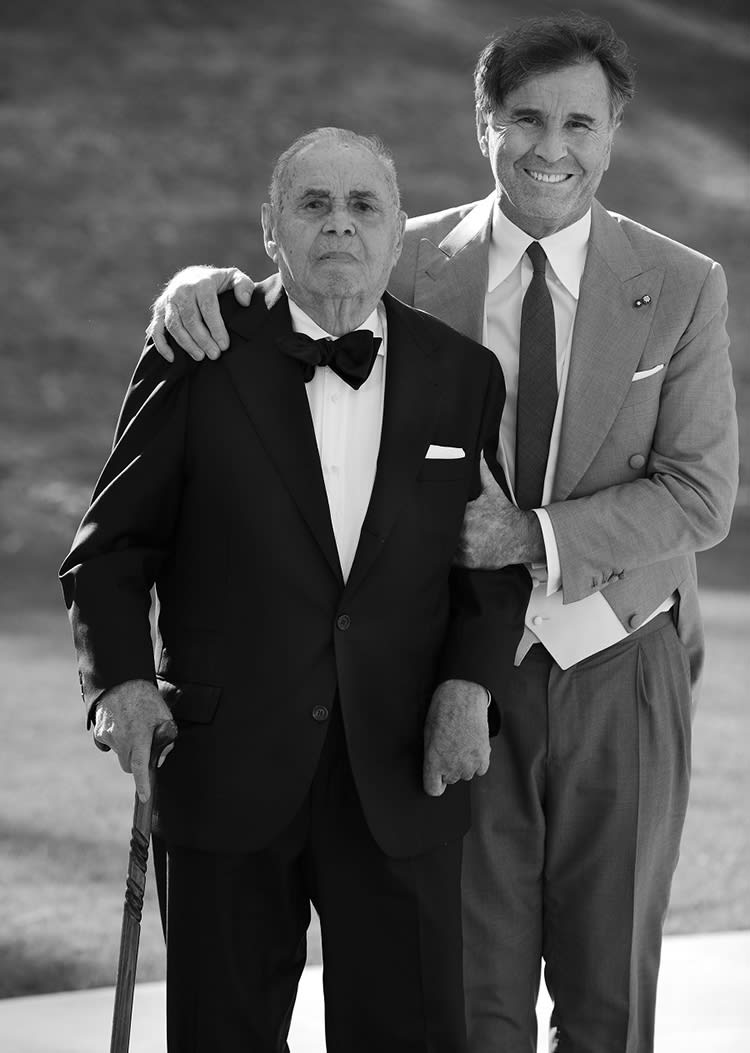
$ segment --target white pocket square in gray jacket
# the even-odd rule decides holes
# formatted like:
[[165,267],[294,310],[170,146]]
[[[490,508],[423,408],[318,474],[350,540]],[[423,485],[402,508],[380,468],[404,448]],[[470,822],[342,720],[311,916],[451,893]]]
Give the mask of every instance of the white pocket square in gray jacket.
[[632,380],[633,382],[647,378],[659,372],[665,367],[663,363],[646,370],[638,371],[633,375]]

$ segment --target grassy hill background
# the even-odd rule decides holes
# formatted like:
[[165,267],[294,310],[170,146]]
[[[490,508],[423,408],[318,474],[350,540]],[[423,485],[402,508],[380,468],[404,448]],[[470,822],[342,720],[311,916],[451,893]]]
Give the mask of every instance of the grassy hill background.
[[[259,211],[274,158],[298,133],[321,124],[338,124],[380,134],[396,154],[406,210],[415,214],[483,196],[492,186],[474,139],[471,72],[477,52],[492,32],[529,9],[527,3],[492,0],[388,0],[356,6],[344,0],[282,0],[272,6],[229,0],[205,4],[198,0],[44,0],[3,14],[0,44],[0,135],[3,316],[0,367],[0,548],[14,574],[52,571],[64,553],[109,445],[117,409],[142,341],[149,303],[168,276],[187,262],[235,263],[258,277],[269,270],[260,242]],[[747,80],[749,48],[744,0],[721,0],[708,11],[695,0],[679,4],[604,0],[587,6],[610,20],[629,41],[639,67],[638,92],[617,139],[613,164],[599,191],[602,202],[723,261],[730,283],[733,354],[743,419],[750,409],[749,185]],[[561,9],[562,4],[538,3],[537,12]]]
[[[142,344],[149,303],[170,273],[189,262],[235,263],[257,277],[268,271],[259,236],[259,212],[273,160],[295,135],[320,124],[337,124],[379,134],[395,152],[406,210],[414,214],[482,197],[492,186],[474,137],[471,74],[476,54],[490,35],[516,16],[561,9],[564,4],[493,0],[382,0],[369,4],[283,0],[271,5],[237,0],[40,0],[0,14],[0,276],[3,291],[0,366],[0,716],[6,729],[0,831],[4,906],[0,944],[0,995],[112,981],[131,790],[112,759],[96,756],[82,731],[74,665],[55,575],[106,455],[122,394]],[[708,584],[750,587],[750,457],[750,317],[748,79],[750,48],[745,0],[650,2],[646,0],[591,0],[586,10],[608,17],[629,42],[639,66],[638,92],[616,142],[613,164],[600,189],[601,202],[721,260],[730,285],[732,354],[739,397],[744,462],[740,508],[730,540],[701,561]],[[748,823],[738,786],[747,786],[745,683],[748,671],[741,611],[722,602],[711,606],[720,638],[711,705],[704,708],[687,866],[679,872],[671,923],[674,932],[750,924]],[[163,961],[154,920],[144,935],[141,976],[159,976]]]

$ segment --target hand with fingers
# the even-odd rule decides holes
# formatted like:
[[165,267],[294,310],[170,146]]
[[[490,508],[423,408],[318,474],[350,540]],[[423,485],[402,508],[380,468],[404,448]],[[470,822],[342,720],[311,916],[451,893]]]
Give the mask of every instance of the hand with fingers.
[[461,680],[448,680],[439,685],[433,695],[425,723],[424,738],[423,788],[428,795],[441,796],[448,785],[486,773],[489,767],[490,751],[489,729],[487,713],[488,697],[486,689],[477,684]]
[[166,332],[197,362],[204,358],[217,359],[229,345],[229,338],[221,316],[218,300],[219,294],[233,288],[236,300],[243,306],[249,305],[256,284],[238,268],[215,268],[207,266],[192,266],[179,271],[170,281],[153,305],[151,318],[146,334],[163,358],[170,362],[174,360],[174,354],[167,341]]
[[545,559],[544,541],[539,520],[534,512],[520,510],[508,498],[482,457],[480,461],[482,494],[467,505],[454,564],[471,569],[496,570],[514,564],[539,562]]
[[[117,755],[122,770],[133,775],[137,794],[140,800],[145,803],[150,797],[149,764],[155,728],[172,719],[171,712],[152,682],[135,680],[125,682],[106,691],[97,704],[94,729],[94,741],[102,749],[112,749]],[[162,752],[158,764],[160,765],[174,746],[170,743]]]

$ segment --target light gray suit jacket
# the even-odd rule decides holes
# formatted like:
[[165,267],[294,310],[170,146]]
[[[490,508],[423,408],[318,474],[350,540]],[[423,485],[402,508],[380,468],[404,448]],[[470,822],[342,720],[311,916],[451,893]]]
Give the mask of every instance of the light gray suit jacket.
[[[550,514],[560,554],[564,603],[574,602],[600,589],[625,628],[636,629],[662,601],[675,592],[679,595],[678,632],[689,656],[694,690],[703,664],[703,633],[697,598],[695,552],[715,545],[727,535],[738,482],[737,422],[726,331],[727,293],[723,269],[713,260],[594,203],[590,241],[575,323],[558,461]],[[436,316],[475,340],[482,341],[493,195],[484,200],[408,221],[403,253],[389,287],[397,297]],[[634,374],[651,370],[650,375],[634,381]]]

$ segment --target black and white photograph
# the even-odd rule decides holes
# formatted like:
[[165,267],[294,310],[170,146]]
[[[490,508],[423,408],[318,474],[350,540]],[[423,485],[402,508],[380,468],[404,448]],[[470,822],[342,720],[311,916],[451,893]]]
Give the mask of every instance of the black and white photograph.
[[6,1053],[731,1053],[750,1049],[750,255],[750,16],[741,0],[595,0],[581,8],[550,0],[382,0],[373,4],[172,0],[42,2],[0,13],[0,198],[4,316],[0,346],[0,708],[0,1048]]

